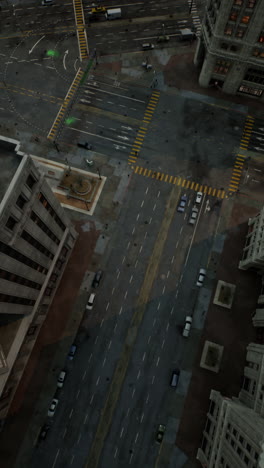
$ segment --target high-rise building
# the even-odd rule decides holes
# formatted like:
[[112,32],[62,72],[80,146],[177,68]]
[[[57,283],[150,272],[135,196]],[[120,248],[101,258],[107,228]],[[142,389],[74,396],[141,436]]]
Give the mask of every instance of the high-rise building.
[[199,82],[202,87],[216,86],[229,94],[250,95],[264,102],[264,0],[208,0],[206,5],[205,14],[195,56],[195,64],[201,68]]
[[24,154],[19,151],[19,144],[16,140],[0,139],[0,421],[4,418],[14,394],[38,335],[40,328],[46,317],[48,309],[57,288],[75,242],[77,235],[63,208],[55,197],[43,175],[37,169],[30,156]]

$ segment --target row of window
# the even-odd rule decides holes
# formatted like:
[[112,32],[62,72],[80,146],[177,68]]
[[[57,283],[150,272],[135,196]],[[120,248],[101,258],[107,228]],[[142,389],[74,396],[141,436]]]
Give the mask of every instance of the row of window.
[[38,283],[25,278],[18,275],[2,269],[0,269],[0,278],[19,284],[35,289],[40,290],[41,288],[41,284]]
[[42,231],[46,234],[47,234],[58,246],[60,242],[58,238],[48,227],[39,217],[33,210],[30,215],[30,219],[38,226],[39,226]]
[[215,64],[214,70],[214,74],[215,73],[223,75],[226,75],[228,72],[230,68],[231,64],[230,62],[218,59]]
[[1,294],[0,292],[0,302],[8,303],[25,305],[34,306],[34,305],[36,301],[31,299],[24,298],[16,296],[6,295],[8,294]]
[[243,0],[234,0],[234,1],[233,5],[240,6],[244,5],[246,8],[250,8],[253,9],[255,7],[256,3],[257,0],[246,0],[246,2]]
[[27,257],[17,250],[4,243],[0,241],[0,252],[5,254],[24,264],[41,273],[47,274],[48,270],[44,267],[31,259]]
[[32,246],[34,247],[46,256],[51,259],[55,258],[54,257],[54,254],[50,251],[37,240],[24,230],[23,230],[20,236]]
[[66,228],[64,224],[54,210],[45,197],[41,192],[38,196],[39,200],[45,208],[54,219],[55,221],[61,229],[63,231],[65,231]]

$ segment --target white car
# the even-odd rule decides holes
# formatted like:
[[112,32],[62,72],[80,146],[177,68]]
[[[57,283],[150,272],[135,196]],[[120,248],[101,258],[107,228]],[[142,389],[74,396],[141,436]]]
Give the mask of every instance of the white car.
[[202,200],[203,196],[203,193],[201,192],[197,192],[196,196],[195,203],[200,204]]
[[203,284],[206,274],[206,270],[202,268],[199,270],[198,279],[196,283],[196,285],[200,287],[204,285]]
[[87,310],[92,310],[95,298],[95,294],[93,293],[91,293],[88,300],[86,307]]
[[66,371],[61,371],[58,377],[57,382],[57,386],[58,388],[62,388],[66,377]]
[[49,417],[53,417],[55,413],[55,411],[57,407],[59,400],[54,398],[55,399],[53,399],[48,411],[48,415]]
[[192,317],[190,316],[186,316],[185,320],[185,324],[183,330],[182,336],[187,337],[188,337],[191,329],[192,319]]

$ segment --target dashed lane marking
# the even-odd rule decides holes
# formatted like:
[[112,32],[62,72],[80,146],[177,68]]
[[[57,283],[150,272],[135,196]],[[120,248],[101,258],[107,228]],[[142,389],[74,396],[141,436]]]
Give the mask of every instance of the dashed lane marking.
[[[240,182],[245,161],[246,155],[239,152],[236,157],[234,164],[232,173],[229,184],[229,193],[237,192]],[[242,135],[240,142],[240,150],[247,151],[251,135],[255,120],[252,116],[247,116]]]
[[191,181],[178,176],[174,176],[169,174],[164,173],[155,171],[151,169],[145,168],[141,166],[132,166],[134,173],[140,175],[175,185],[188,189],[195,191],[199,191],[205,194],[211,195],[217,198],[223,199],[227,196],[225,190],[214,188],[206,185],[202,185],[194,181]]

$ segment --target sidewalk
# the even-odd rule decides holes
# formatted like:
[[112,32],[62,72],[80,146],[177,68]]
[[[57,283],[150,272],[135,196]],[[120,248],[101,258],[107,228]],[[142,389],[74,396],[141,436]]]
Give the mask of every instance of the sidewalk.
[[[11,406],[9,416],[1,434],[0,443],[1,458],[6,468],[12,467],[17,456],[20,466],[28,466],[27,462],[23,463],[23,459],[26,454],[27,447],[23,446],[23,452],[19,452],[25,437],[28,445],[33,444],[38,436],[39,430],[46,416],[46,411],[50,404],[50,400],[56,389],[56,378],[54,377],[63,366],[70,346],[73,341],[82,318],[87,294],[85,288],[82,284],[85,273],[89,268],[92,255],[99,233],[95,228],[95,224],[84,217],[84,221],[78,221],[73,224],[79,235],[46,319],[41,329],[38,339],[26,368]],[[45,409],[45,413],[35,410],[41,393],[41,406]],[[51,375],[47,381],[47,374]],[[50,373],[51,366],[53,375]]]
[[[200,341],[190,384],[175,445],[187,455],[193,466],[201,467],[196,460],[196,454],[202,439],[202,432],[205,426],[206,416],[209,406],[209,397],[211,389],[219,390],[226,397],[238,396],[242,384],[243,370],[245,365],[246,347],[249,343],[256,341],[256,332],[252,324],[251,317],[256,307],[257,298],[259,294],[261,279],[256,273],[239,270],[238,263],[242,256],[242,252],[248,227],[247,222],[249,217],[255,215],[259,209],[254,206],[254,200],[239,196],[232,200],[224,200],[222,207],[222,217],[219,229],[219,233],[215,238],[215,252],[213,247],[211,259],[219,258],[219,264],[215,266],[216,273],[213,279],[212,274],[212,264],[208,269],[209,282],[213,285],[211,299]],[[200,368],[200,361],[203,347],[206,340],[212,341],[224,346],[224,351],[219,373],[210,372]],[[231,310],[217,306],[212,303],[218,279],[226,281],[236,285],[235,299]],[[232,203],[230,216],[225,219],[225,213],[229,203]],[[216,248],[224,239],[224,245],[222,253]],[[200,297],[204,294],[201,289]]]

